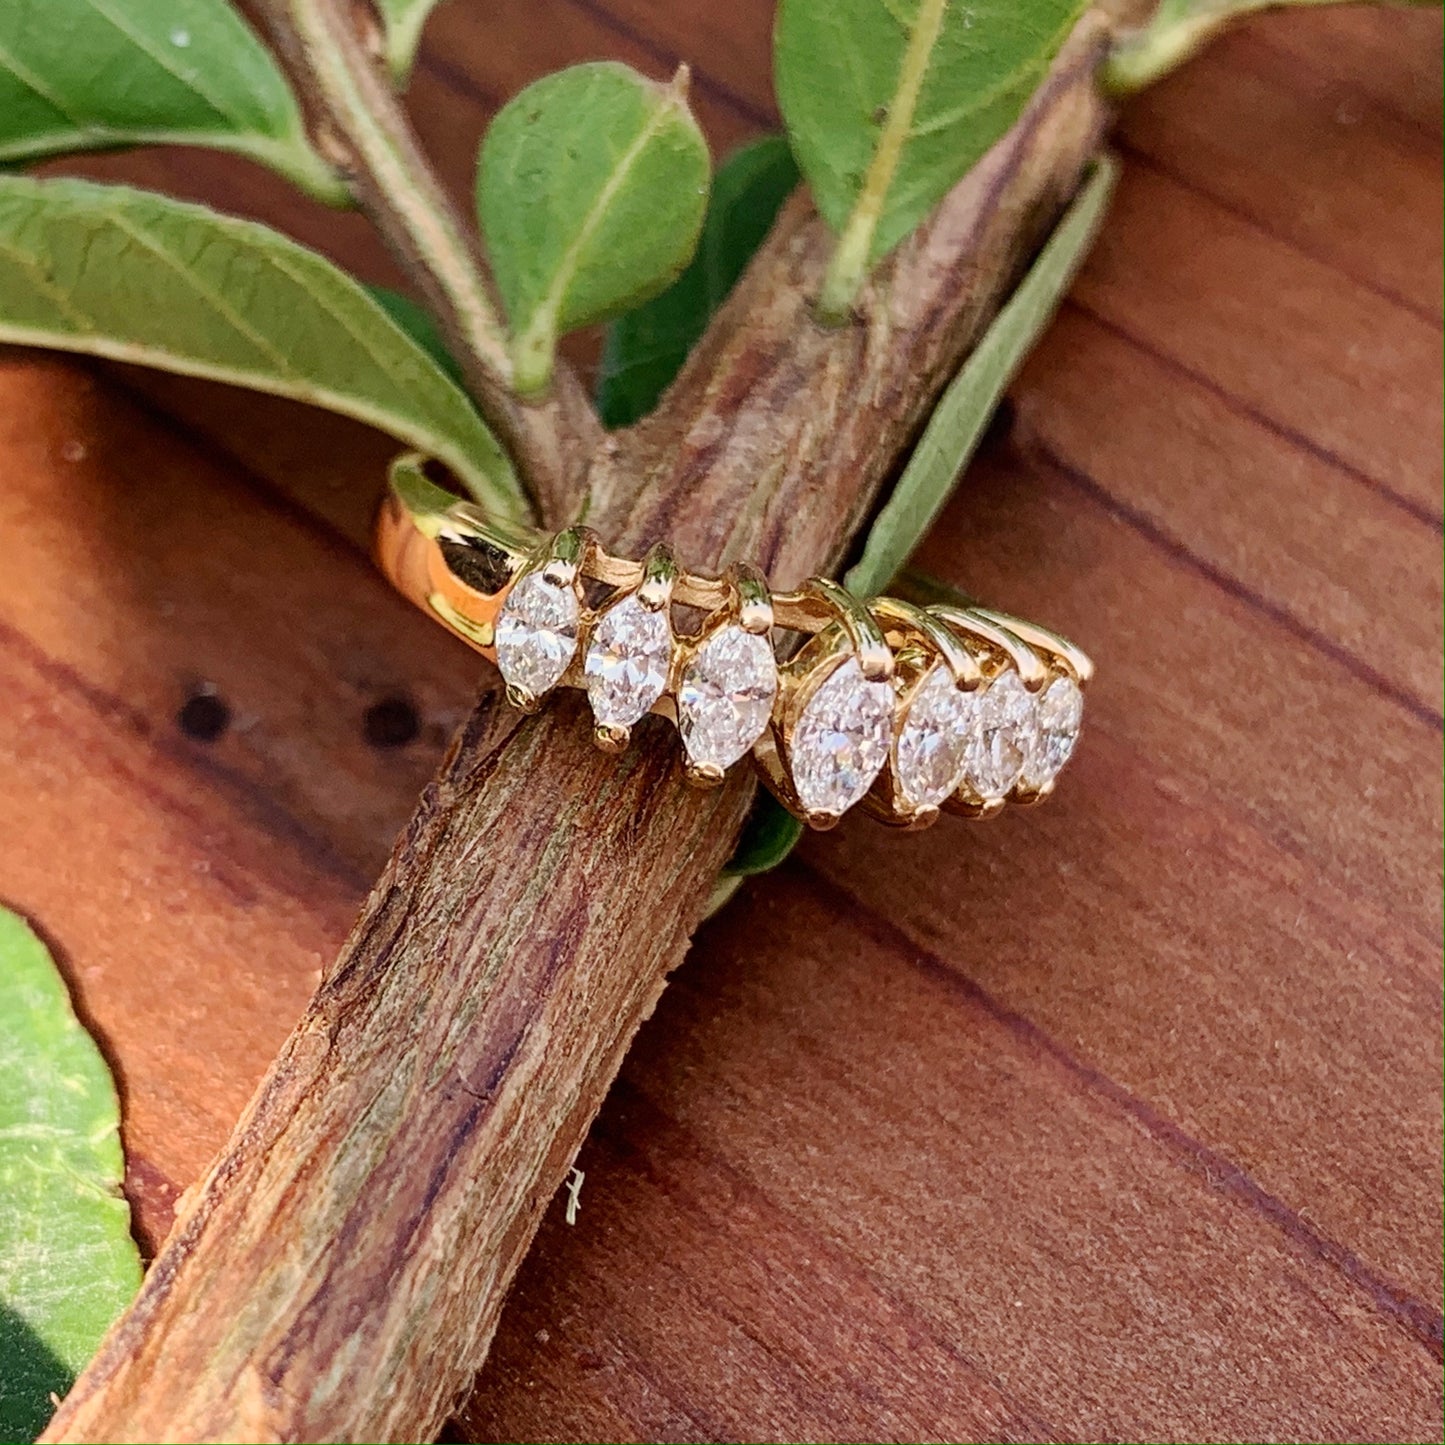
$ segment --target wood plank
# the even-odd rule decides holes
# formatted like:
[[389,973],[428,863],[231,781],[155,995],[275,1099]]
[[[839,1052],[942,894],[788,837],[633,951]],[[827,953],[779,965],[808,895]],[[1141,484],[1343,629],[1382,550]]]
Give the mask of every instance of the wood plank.
[[[1225,36],[1201,58],[1130,104],[1119,137],[1126,151],[1235,211],[1261,229],[1438,323],[1441,309],[1441,174],[1437,161],[1439,128],[1438,19],[1430,14],[1363,8],[1309,15],[1301,27],[1254,21]],[[1219,125],[1207,102],[1227,74],[1233,105],[1229,126]],[[1358,60],[1347,69],[1318,63],[1327,46],[1346,48]],[[1316,53],[1301,52],[1295,36],[1312,37]],[[1417,110],[1428,97],[1434,103],[1434,122]],[[1374,223],[1381,212],[1395,219],[1387,231]],[[1300,63],[1280,65],[1281,45]]]
[[[1104,503],[1187,552],[1196,567],[1253,596],[1313,647],[1331,652],[1347,670],[1368,678],[1421,716],[1438,720],[1442,670],[1436,649],[1442,593],[1439,569],[1440,525],[1326,455],[1300,444],[1181,365],[1075,304],[1058,320],[1057,337],[1028,369],[1015,391],[1018,446],[1065,463]],[[1121,399],[1133,396],[1128,421],[1120,416]],[[1178,459],[1159,465],[1171,440]]]
[[[1440,358],[1440,329],[1281,241],[1158,171],[1135,165],[1126,174],[1115,203],[1115,224],[1103,238],[1076,291],[1081,302],[1109,322],[1174,360],[1186,355],[1191,369],[1244,406],[1419,509],[1438,509],[1441,480],[1441,431],[1432,380]],[[1133,242],[1143,232],[1153,239],[1147,253]],[[1282,334],[1291,337],[1288,352],[1278,346]]]
[[285,825],[269,799],[252,795],[171,739],[154,735],[153,723],[43,653],[21,634],[0,623],[0,685],[5,689],[7,726],[0,736],[0,805],[6,818],[0,890],[7,904],[35,920],[55,947],[84,1014],[116,1069],[122,1092],[128,1187],[141,1240],[152,1251],[163,1234],[177,1193],[203,1170],[295,1020],[350,924],[356,889],[318,860],[314,841]]
[[[211,764],[265,795],[334,856],[358,898],[379,868],[450,735],[465,715],[483,665],[391,592],[364,552],[341,541],[294,505],[177,441],[174,431],[67,363],[16,358],[0,368],[0,440],[13,481],[0,493],[0,527],[18,539],[0,605],[3,620],[48,657],[174,737],[181,708],[202,691],[220,701],[231,721],[205,749]],[[415,713],[416,738],[377,746],[377,709]]]

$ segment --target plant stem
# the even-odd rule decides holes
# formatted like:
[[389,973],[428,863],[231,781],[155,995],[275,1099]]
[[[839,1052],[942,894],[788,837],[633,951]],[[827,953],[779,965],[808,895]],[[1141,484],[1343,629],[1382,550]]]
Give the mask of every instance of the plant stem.
[[512,457],[547,520],[565,518],[580,502],[580,480],[588,456],[600,437],[600,424],[576,381],[559,369],[553,389],[533,403],[515,396],[506,334],[491,294],[479,242],[448,199],[413,134],[380,61],[369,53],[347,12],[334,0],[251,0],[310,118],[319,147],[345,176],[357,200],[417,282],[435,312],[481,412]]
[[[683,953],[748,806],[753,784],[741,774],[708,794],[684,786],[669,735],[652,719],[625,760],[598,755],[576,698],[519,724],[488,697],[453,744],[342,953],[207,1177],[189,1194],[140,1294],[53,1420],[44,1440],[431,1440],[484,1358],[509,1282],[638,1029]],[[889,262],[888,284],[871,289],[855,327],[822,328],[809,312],[832,250],[829,232],[796,195],[657,412],[594,456],[592,518],[612,543],[635,548],[667,535],[690,565],[718,569],[740,557],[757,562],[780,588],[835,565],[932,404],[997,309],[1081,178],[1109,115],[1093,81],[1107,28],[1095,15],[1084,20],[1026,115]]]

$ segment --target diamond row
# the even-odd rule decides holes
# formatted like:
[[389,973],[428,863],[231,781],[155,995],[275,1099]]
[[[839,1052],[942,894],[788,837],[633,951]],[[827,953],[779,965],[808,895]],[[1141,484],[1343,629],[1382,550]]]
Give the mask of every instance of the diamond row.
[[494,638],[498,664],[512,701],[528,709],[572,672],[588,694],[601,746],[625,747],[632,726],[654,709],[671,704],[693,781],[711,782],[755,748],[765,777],[784,801],[814,826],[827,826],[868,796],[872,810],[895,822],[926,823],[947,802],[973,813],[995,812],[1009,796],[1028,801],[1046,793],[1074,749],[1082,721],[1082,677],[1066,655],[1028,644],[985,614],[877,603],[893,610],[881,656],[861,650],[841,612],[863,610],[841,593],[840,617],[781,669],[773,652],[771,608],[724,608],[694,637],[677,637],[670,623],[670,587],[647,582],[615,598],[594,615],[584,607],[575,574],[540,567],[522,573],[502,603]]

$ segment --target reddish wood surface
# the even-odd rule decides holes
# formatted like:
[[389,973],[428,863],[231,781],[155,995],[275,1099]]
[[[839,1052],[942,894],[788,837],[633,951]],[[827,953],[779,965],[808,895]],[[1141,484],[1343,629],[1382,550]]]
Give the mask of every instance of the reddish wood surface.
[[[1014,390],[1014,407],[924,550],[931,569],[1078,637],[1101,662],[1087,740],[1056,801],[1040,811],[901,838],[860,820],[816,840],[706,928],[638,1045],[580,1161],[587,1175],[575,1226],[555,1204],[458,1431],[474,1440],[1434,1439],[1440,1425],[1441,89],[1438,15],[1341,10],[1254,22],[1129,110],[1120,139],[1126,171],[1115,214],[1073,298]],[[224,1135],[328,960],[469,696],[470,656],[385,592],[363,545],[386,442],[347,424],[235,393],[12,352],[0,356],[0,668],[6,701],[0,738],[0,895],[47,932],[124,1082],[130,1191],[148,1243]],[[414,92],[417,119],[460,190],[484,113],[530,74],[603,53],[662,70],[681,54],[695,62],[698,109],[720,149],[770,122],[765,5],[668,6],[637,0],[459,1],[439,11]],[[177,153],[108,159],[92,167],[274,218],[372,277],[387,267],[357,222],[311,210],[241,165]],[[207,743],[177,726],[186,698],[213,688],[231,725]],[[416,740],[378,747],[376,706],[398,698],[416,708]]]

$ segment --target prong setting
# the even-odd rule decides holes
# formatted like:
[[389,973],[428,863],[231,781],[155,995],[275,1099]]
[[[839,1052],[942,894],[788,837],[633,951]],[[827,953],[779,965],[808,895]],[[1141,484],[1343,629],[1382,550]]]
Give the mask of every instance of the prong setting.
[[631,729],[626,726],[597,722],[594,727],[593,735],[596,746],[602,751],[609,754],[619,754],[625,751],[630,741]]
[[[611,555],[584,526],[531,542],[513,530],[494,528],[469,504],[461,502],[439,525],[404,533],[392,507],[377,546],[396,585],[446,627],[499,664],[509,704],[533,713],[555,686],[585,687],[592,705],[596,746],[612,754],[626,749],[638,720],[652,712],[672,719],[682,739],[682,769],[690,785],[715,788],[749,752],[768,786],[809,828],[830,829],[855,803],[894,827],[929,827],[943,810],[982,819],[1048,798],[1075,748],[1093,665],[1082,651],[1046,628],[970,602],[861,601],[828,579],[811,579],[795,592],[774,594],[758,570],[739,563],[717,578],[684,571],[666,544],[653,546],[640,563]],[[802,633],[805,642],[780,666],[773,651],[775,632]],[[674,632],[673,603],[705,617],[695,634]]]
[[775,616],[771,595],[765,579],[756,569],[746,564],[736,564],[729,570],[729,577],[736,599],[737,623],[748,633],[760,636],[767,636],[773,628]]
[[725,777],[725,770],[713,762],[699,762],[687,757],[684,763],[684,772],[687,782],[694,787],[704,790],[715,788],[721,784]]
[[653,612],[662,612],[669,606],[674,587],[678,579],[679,571],[671,549],[664,543],[658,543],[651,548],[643,562],[643,578],[635,594],[644,607]]

